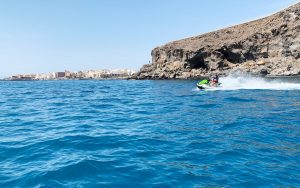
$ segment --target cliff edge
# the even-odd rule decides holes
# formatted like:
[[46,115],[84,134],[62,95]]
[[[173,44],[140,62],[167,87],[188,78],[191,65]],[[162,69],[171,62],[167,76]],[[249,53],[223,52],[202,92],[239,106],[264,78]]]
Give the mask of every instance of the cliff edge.
[[195,78],[206,76],[216,73],[226,75],[233,71],[239,70],[256,74],[280,76],[295,75],[300,75],[300,2],[284,10],[267,17],[231,27],[189,38],[172,42],[152,50],[152,63],[143,66],[137,76],[141,79],[171,79],[176,78],[180,79]]

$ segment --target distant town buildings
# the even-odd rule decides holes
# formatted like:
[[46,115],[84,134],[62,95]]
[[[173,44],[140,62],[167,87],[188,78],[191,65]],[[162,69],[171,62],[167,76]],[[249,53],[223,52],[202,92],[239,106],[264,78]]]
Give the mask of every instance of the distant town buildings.
[[82,71],[74,72],[70,71],[58,72],[48,73],[36,74],[32,74],[16,75],[9,78],[7,79],[10,80],[39,80],[58,80],[79,79],[124,79],[129,78],[136,73],[134,70],[125,69],[115,70],[109,70],[105,69],[103,70],[96,70]]
[[66,76],[65,77],[66,73],[64,72],[56,72],[55,74],[55,78],[59,78],[57,79],[61,78],[65,78]]

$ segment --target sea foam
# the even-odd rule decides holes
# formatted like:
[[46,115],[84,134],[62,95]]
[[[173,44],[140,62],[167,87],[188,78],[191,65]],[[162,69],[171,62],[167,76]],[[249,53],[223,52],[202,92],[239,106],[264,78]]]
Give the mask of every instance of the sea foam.
[[300,90],[300,82],[296,82],[289,80],[277,78],[271,79],[242,74],[235,74],[233,75],[228,75],[230,76],[220,78],[220,83],[222,83],[221,87],[213,89],[214,90],[239,90],[243,89],[254,90]]

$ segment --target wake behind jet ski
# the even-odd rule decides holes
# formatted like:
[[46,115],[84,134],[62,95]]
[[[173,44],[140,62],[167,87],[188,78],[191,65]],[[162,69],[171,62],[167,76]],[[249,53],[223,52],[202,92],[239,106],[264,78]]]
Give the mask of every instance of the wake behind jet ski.
[[212,75],[211,79],[206,79],[202,80],[197,83],[197,87],[200,89],[209,89],[217,87],[220,87],[221,83],[219,83],[219,76],[217,75],[213,76]]

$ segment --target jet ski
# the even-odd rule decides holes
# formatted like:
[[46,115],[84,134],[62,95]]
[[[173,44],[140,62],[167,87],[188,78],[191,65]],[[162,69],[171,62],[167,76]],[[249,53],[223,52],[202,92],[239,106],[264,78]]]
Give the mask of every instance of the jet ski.
[[197,83],[197,87],[200,89],[207,89],[211,88],[210,84],[205,84]]
[[197,87],[200,89],[210,89],[218,87],[220,87],[221,83],[217,82],[219,81],[219,77],[217,75],[211,78],[213,79],[210,80],[206,79],[202,80],[197,83]]
[[208,84],[210,83],[204,84],[202,82],[202,85],[199,81],[196,86],[198,86],[196,87],[202,90],[207,89],[212,89],[217,87],[221,87],[221,83],[216,84],[218,85],[214,85]]

